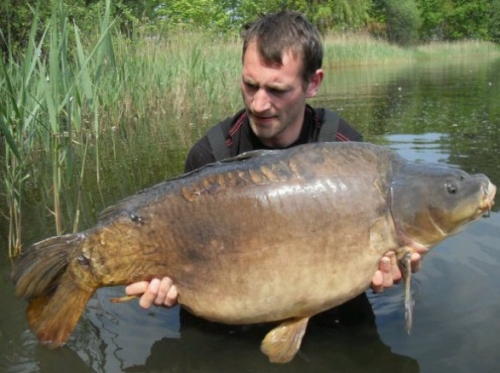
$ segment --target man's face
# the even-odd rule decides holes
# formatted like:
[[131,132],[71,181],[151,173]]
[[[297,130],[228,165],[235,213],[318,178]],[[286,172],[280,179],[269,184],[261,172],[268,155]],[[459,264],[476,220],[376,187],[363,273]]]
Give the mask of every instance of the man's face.
[[285,147],[296,141],[300,134],[304,116],[306,99],[314,96],[319,88],[323,75],[322,70],[317,70],[306,85],[302,78],[302,62],[299,56],[294,57],[291,51],[284,53],[281,66],[267,63],[260,57],[255,41],[248,45],[243,60],[241,87],[243,99],[248,115],[251,128],[264,144],[271,147]]

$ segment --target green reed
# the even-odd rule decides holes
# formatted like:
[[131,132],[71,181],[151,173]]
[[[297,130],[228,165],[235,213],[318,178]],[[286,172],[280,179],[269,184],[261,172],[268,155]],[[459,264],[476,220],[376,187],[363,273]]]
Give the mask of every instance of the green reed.
[[[101,158],[104,150],[106,161],[110,162],[109,152],[118,157],[117,148],[133,149],[140,133],[142,146],[147,149],[142,140],[146,133],[156,139],[165,137],[186,147],[202,134],[199,125],[204,126],[219,116],[219,102],[237,103],[238,99],[236,79],[239,63],[239,50],[233,49],[234,41],[217,49],[208,37],[201,38],[191,34],[171,32],[152,38],[147,38],[139,33],[133,41],[117,35],[109,18],[109,0],[94,36],[83,38],[76,25],[69,23],[62,3],[57,6],[41,40],[35,40],[37,21],[33,22],[31,36],[22,61],[17,62],[12,58],[2,58],[0,81],[0,128],[5,145],[1,168],[3,184],[1,190],[5,196],[6,206],[1,212],[9,221],[9,255],[16,255],[21,249],[21,242],[23,208],[31,208],[33,195],[41,196],[58,235],[68,230],[78,230],[82,211],[86,202],[87,179],[99,189],[102,182],[110,177],[102,172],[106,167]],[[101,147],[103,135],[107,137],[105,150]],[[106,204],[103,196],[97,204],[101,207]],[[118,141],[109,146],[109,136]],[[145,186],[143,182],[137,182],[137,189]]]
[[480,55],[484,57],[498,57],[500,54],[500,47],[490,42],[472,40],[468,40],[452,42],[431,42],[417,46],[407,47],[401,47],[390,43],[382,39],[373,37],[363,33],[359,34],[345,33],[343,34],[331,34],[325,36],[325,62],[326,66],[345,66],[418,63],[423,60],[433,60],[437,61],[450,60],[455,60],[459,57],[467,57]]
[[[2,99],[0,103],[0,119],[2,133],[6,140],[4,164],[2,168],[4,188],[9,212],[3,212],[9,220],[9,255],[16,255],[21,249],[22,208],[26,185],[37,184],[41,178],[37,165],[42,158],[50,159],[51,166],[50,175],[51,185],[45,192],[51,191],[51,202],[47,207],[53,215],[57,234],[63,233],[63,215],[61,209],[61,197],[65,183],[73,177],[75,130],[82,129],[81,124],[85,117],[84,111],[91,109],[97,111],[96,104],[92,100],[92,91],[85,88],[89,88],[87,69],[90,58],[98,51],[102,52],[102,45],[107,36],[107,30],[103,32],[94,49],[86,57],[80,48],[74,48],[77,53],[71,54],[68,46],[69,36],[72,28],[67,19],[63,5],[59,3],[40,40],[34,40],[38,25],[35,13],[27,49],[23,59],[18,64],[11,55],[8,59],[2,56],[2,72],[1,81]],[[79,40],[78,28],[74,27],[75,39]],[[106,19],[101,24],[102,29],[107,28]],[[74,69],[75,61],[79,63],[80,70]],[[109,15],[109,0],[107,12]]]
[[[3,98],[0,104],[0,130],[5,140],[5,155],[3,159],[2,176],[3,186],[6,192],[6,203],[7,209],[2,209],[2,214],[7,216],[9,220],[8,244],[9,248],[9,256],[16,254],[21,248],[21,229],[22,217],[21,210],[23,195],[22,191],[24,183],[30,178],[29,165],[27,154],[33,145],[33,134],[25,129],[34,126],[39,114],[40,107],[38,103],[40,99],[39,91],[35,88],[30,95],[27,88],[32,86],[35,79],[36,60],[30,60],[26,56],[21,66],[14,63],[11,55],[9,59],[0,56],[1,74],[0,86]],[[37,55],[40,47],[33,42],[27,46],[27,55]],[[29,39],[33,41],[37,28],[36,19],[32,26]]]

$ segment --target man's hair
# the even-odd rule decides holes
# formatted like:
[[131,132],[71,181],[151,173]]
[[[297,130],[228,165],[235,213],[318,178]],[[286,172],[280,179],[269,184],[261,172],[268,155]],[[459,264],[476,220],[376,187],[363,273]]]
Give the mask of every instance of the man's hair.
[[243,46],[242,60],[250,43],[256,42],[257,49],[261,57],[268,63],[273,64],[282,65],[282,57],[285,52],[291,51],[294,56],[299,58],[303,61],[302,71],[302,75],[304,82],[308,82],[311,76],[322,66],[323,54],[323,49],[320,35],[316,27],[307,20],[304,15],[298,12],[288,11],[282,11],[280,12],[261,16],[257,21],[245,25],[242,32]]

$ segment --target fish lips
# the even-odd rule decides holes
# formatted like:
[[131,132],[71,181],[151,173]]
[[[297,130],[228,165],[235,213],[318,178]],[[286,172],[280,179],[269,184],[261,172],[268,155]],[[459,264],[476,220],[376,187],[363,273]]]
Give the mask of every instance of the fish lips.
[[488,183],[484,183],[482,188],[483,194],[483,198],[482,202],[479,207],[478,215],[485,217],[490,217],[490,215],[492,208],[495,203],[495,199],[497,188],[494,184],[488,181]]

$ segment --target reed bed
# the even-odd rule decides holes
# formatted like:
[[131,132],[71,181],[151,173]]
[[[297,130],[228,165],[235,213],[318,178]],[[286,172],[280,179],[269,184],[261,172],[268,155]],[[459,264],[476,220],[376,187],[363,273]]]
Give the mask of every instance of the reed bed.
[[488,56],[497,57],[499,54],[499,46],[491,42],[475,40],[462,40],[464,41],[448,42],[441,42],[433,41],[415,47],[414,49],[417,54],[422,54],[435,60],[444,59],[455,59],[458,57],[462,57],[469,58],[475,56]]
[[363,33],[346,33],[342,34],[325,35],[325,62],[327,66],[349,66],[395,64],[410,64],[430,60],[438,62],[445,60],[455,60],[460,57],[467,58],[474,56],[490,57],[495,58],[500,55],[500,47],[494,43],[475,40],[468,40],[451,42],[435,41],[411,47],[404,48],[390,43],[382,39],[373,37]]
[[335,66],[351,66],[385,64],[399,62],[410,62],[413,58],[412,53],[407,49],[391,44],[384,40],[372,37],[366,34],[346,33],[340,34],[326,35],[324,39],[325,59],[326,65],[330,67]]
[[[138,33],[132,40],[118,34],[109,15],[109,0],[94,34],[83,36],[75,25],[68,22],[63,6],[58,6],[50,23],[46,25],[33,24],[30,39],[22,61],[0,56],[0,213],[7,222],[9,255],[15,257],[21,250],[25,215],[38,220],[44,235],[76,231],[88,226],[95,221],[98,211],[116,200],[181,171],[186,150],[202,135],[207,127],[240,108],[239,78],[241,62],[241,44],[238,37],[183,30],[167,30],[156,35]],[[498,48],[490,44],[479,43],[455,45],[447,44],[444,49],[434,43],[410,49],[404,49],[364,35],[345,34],[325,36],[325,66],[349,66],[361,64],[406,63],[445,54],[480,53],[498,54]],[[39,41],[35,39],[37,27],[43,27],[45,33]]]

